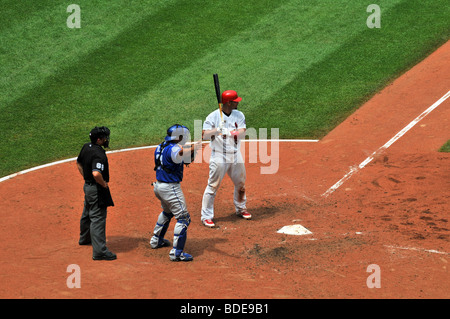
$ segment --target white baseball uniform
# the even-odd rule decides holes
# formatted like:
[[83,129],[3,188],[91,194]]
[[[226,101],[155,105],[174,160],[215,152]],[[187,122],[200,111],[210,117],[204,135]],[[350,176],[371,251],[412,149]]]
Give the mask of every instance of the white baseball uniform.
[[[203,196],[201,215],[201,220],[210,219],[214,218],[214,201],[216,193],[225,174],[228,174],[234,184],[234,202],[236,213],[246,210],[246,205],[245,186],[246,174],[244,160],[240,151],[240,141],[237,137],[231,136],[224,136],[220,134],[212,137],[210,145],[212,150],[211,153],[209,168],[210,168],[208,183]],[[229,116],[223,113],[223,127],[230,131],[238,129],[246,128],[245,116],[241,111],[234,109]],[[219,127],[221,122],[220,110],[218,109],[208,115],[203,125],[203,130],[211,130]]]

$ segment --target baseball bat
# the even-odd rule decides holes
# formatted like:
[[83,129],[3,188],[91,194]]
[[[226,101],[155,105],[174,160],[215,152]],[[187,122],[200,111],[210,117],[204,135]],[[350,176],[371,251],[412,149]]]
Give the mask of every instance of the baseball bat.
[[222,105],[221,94],[219,81],[218,74],[213,74],[214,83],[216,95],[219,107],[220,114],[222,122],[223,122]]

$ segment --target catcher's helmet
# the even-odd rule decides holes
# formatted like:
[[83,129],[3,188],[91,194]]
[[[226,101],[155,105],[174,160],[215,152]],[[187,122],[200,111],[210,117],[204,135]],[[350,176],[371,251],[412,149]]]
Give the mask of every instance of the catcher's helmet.
[[110,132],[109,128],[108,128],[104,126],[100,127],[94,127],[90,132],[89,136],[92,143],[96,143],[98,138],[102,138],[106,137],[109,141]]
[[180,145],[184,145],[190,137],[190,133],[189,129],[185,126],[179,124],[175,124],[173,125],[167,129],[167,136],[165,137],[165,141],[169,141],[180,140]]
[[227,90],[222,93],[222,103],[224,104],[230,101],[239,102],[243,99],[242,98],[238,96],[237,92],[233,90]]

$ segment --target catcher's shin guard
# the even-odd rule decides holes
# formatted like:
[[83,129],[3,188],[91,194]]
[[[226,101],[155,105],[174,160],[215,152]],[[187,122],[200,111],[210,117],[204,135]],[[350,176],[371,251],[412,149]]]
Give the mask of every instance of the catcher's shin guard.
[[186,242],[187,236],[187,229],[191,221],[189,214],[187,214],[187,215],[183,217],[178,219],[176,225],[175,223],[174,232],[173,250],[175,250],[175,256],[180,256],[184,248]]
[[151,239],[150,244],[152,248],[157,248],[162,245],[164,244],[164,237],[166,233],[170,223],[171,218],[173,217],[173,213],[167,213],[163,211],[159,216],[156,224],[154,229],[154,233]]

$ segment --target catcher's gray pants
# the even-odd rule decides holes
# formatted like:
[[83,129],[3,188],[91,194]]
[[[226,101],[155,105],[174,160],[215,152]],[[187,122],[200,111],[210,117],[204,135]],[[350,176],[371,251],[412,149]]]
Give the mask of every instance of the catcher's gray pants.
[[98,202],[98,192],[96,184],[89,184],[85,183],[84,186],[85,199],[84,203],[84,207],[80,222],[80,235],[79,244],[85,244],[92,243],[93,252],[93,256],[100,256],[107,252],[106,241],[106,227],[107,207],[99,207]]
[[172,253],[179,257],[184,248],[187,236],[187,229],[190,223],[190,216],[187,210],[185,198],[181,188],[180,183],[168,183],[156,182],[154,185],[154,192],[156,196],[160,200],[163,211],[160,214],[154,229],[154,233],[151,239],[150,243],[153,248],[155,248],[163,242],[164,236],[168,228],[171,218],[174,217],[177,221],[174,228],[174,236]]
[[210,219],[214,218],[214,203],[216,194],[223,179],[226,173],[229,175],[234,185],[234,204],[236,212],[237,213],[246,209],[246,199],[245,188],[246,174],[245,165],[240,152],[238,152],[234,158],[232,156],[232,161],[228,160],[224,160],[221,154],[211,156],[209,167],[210,169],[208,183],[203,195],[201,215],[201,220]]

